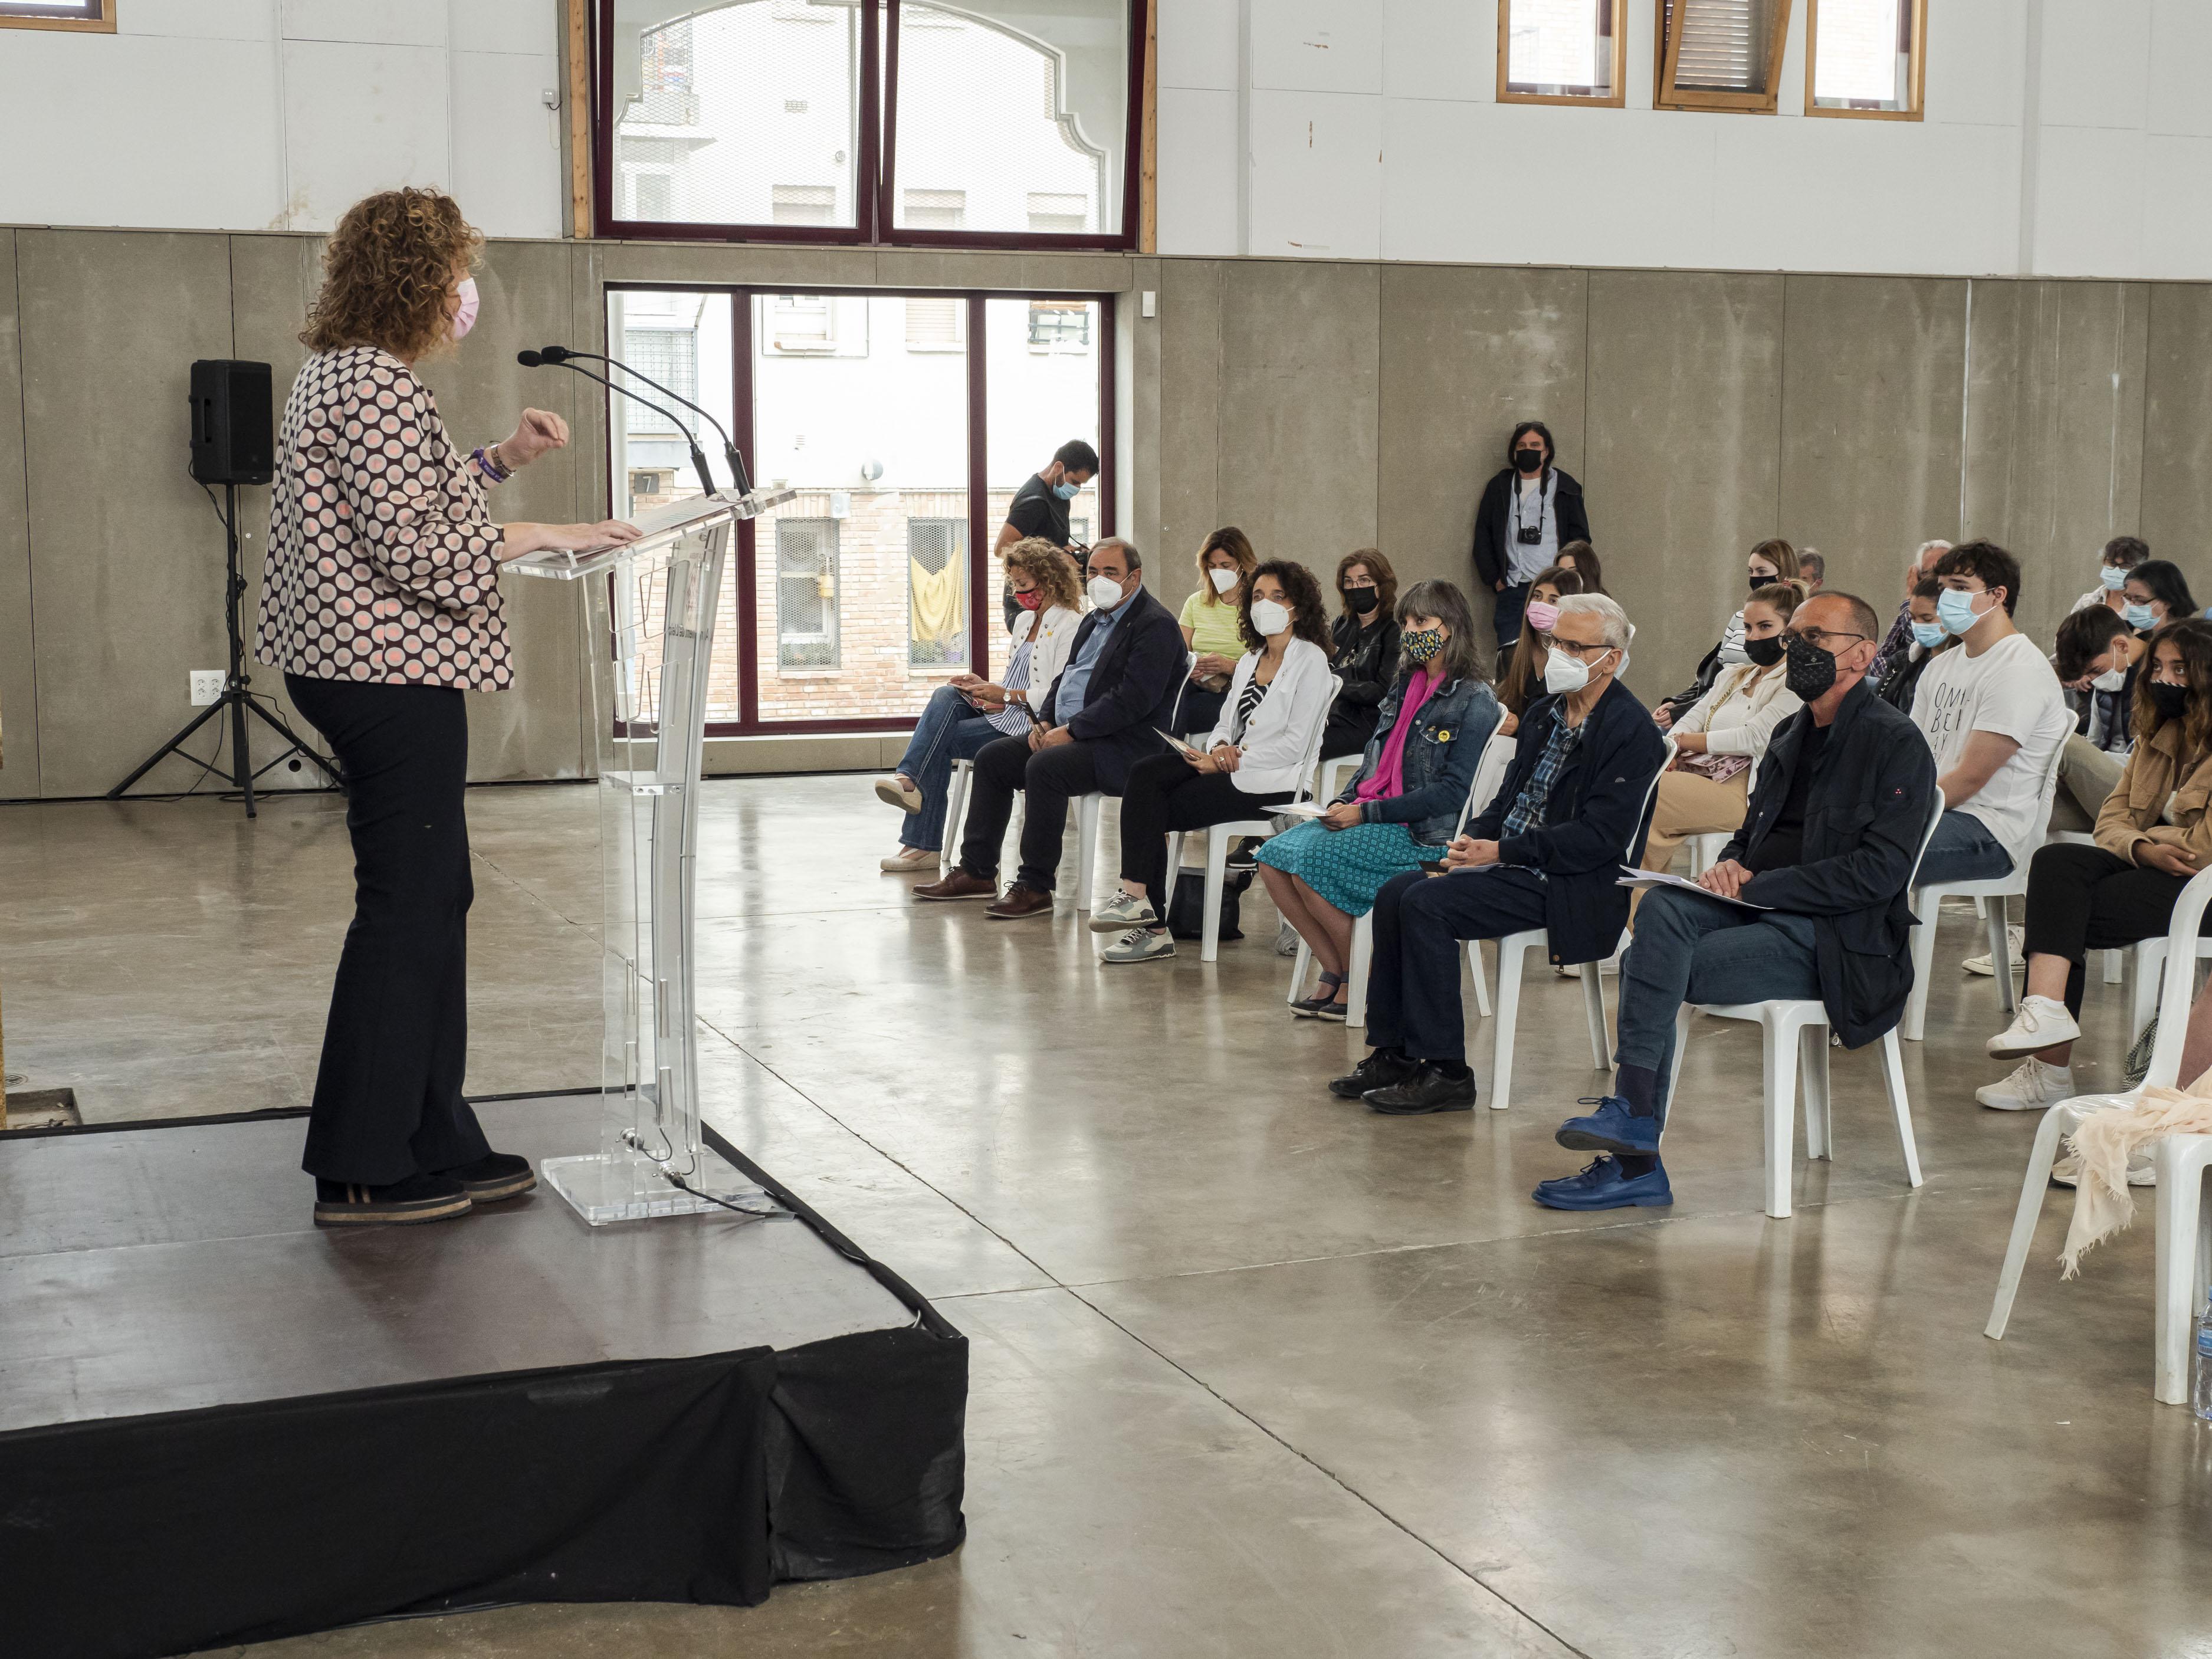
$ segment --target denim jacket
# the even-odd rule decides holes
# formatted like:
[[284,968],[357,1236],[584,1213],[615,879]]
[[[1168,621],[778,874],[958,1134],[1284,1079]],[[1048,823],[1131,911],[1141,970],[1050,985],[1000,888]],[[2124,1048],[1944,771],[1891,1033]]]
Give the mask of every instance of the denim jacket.
[[[1503,714],[1488,684],[1470,678],[1443,683],[1421,706],[1401,755],[1402,793],[1361,804],[1363,823],[1405,823],[1415,842],[1433,848],[1448,844],[1467,798],[1475,769]],[[1350,803],[1361,785],[1376,772],[1405,698],[1412,676],[1401,673],[1384,696],[1361,766],[1337,800]]]

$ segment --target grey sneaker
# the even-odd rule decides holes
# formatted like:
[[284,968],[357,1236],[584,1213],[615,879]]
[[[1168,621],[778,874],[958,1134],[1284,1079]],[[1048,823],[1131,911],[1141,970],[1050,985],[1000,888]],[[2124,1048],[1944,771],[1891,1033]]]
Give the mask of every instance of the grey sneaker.
[[1158,926],[1159,920],[1147,897],[1117,890],[1111,898],[1093,911],[1089,925],[1091,932],[1102,933],[1120,933],[1133,927],[1150,927]]
[[1154,929],[1139,927],[1131,928],[1103,951],[1101,960],[1109,963],[1132,963],[1173,957],[1176,953],[1173,939],[1164,928]]

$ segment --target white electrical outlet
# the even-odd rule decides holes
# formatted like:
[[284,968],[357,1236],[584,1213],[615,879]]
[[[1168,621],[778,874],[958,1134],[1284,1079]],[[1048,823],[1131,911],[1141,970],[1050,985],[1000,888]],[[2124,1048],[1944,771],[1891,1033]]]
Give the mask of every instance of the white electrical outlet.
[[219,700],[223,691],[226,675],[224,671],[191,671],[189,678],[191,705],[196,706],[211,705]]

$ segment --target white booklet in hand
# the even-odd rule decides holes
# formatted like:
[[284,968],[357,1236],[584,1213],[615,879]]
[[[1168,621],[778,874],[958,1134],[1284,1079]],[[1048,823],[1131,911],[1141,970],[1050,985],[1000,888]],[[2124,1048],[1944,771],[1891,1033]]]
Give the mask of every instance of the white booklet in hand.
[[1204,758],[1204,752],[1192,745],[1182,738],[1155,727],[1157,733],[1176,751],[1188,759],[1194,760]]
[[1626,887],[1644,889],[1672,888],[1686,890],[1722,902],[1754,910],[1769,910],[1773,908],[1739,898],[1729,898],[1713,892],[1697,883],[1668,872],[1655,872],[1625,865],[1620,866],[1625,872],[1616,884]]
[[1327,803],[1303,802],[1292,802],[1279,805],[1267,810],[1274,815],[1297,820],[1312,820],[1324,817],[1330,808]]

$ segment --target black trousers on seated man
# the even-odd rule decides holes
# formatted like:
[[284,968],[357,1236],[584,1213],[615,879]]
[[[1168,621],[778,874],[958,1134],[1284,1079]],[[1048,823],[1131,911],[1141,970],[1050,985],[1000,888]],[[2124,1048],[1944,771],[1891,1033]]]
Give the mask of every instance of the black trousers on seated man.
[[1479,870],[1433,876],[1419,870],[1398,876],[1382,887],[1372,910],[1372,952],[1366,1004],[1367,1038],[1371,1046],[1456,1068],[1465,1064],[1465,1036],[1459,949],[1464,940],[1496,938],[1546,926],[1546,884],[1535,871],[1515,866],[1491,866]]
[[961,868],[977,879],[995,879],[1016,791],[1026,792],[1027,805],[1020,842],[1017,883],[1039,892],[1053,892],[1070,799],[1099,789],[1097,761],[1091,745],[1078,741],[1032,751],[1026,738],[1007,737],[986,744],[975,757],[960,860]]

